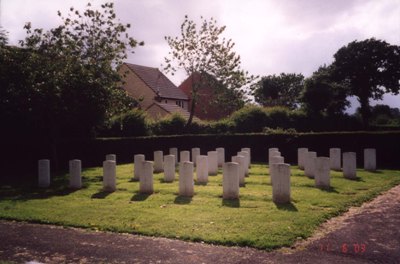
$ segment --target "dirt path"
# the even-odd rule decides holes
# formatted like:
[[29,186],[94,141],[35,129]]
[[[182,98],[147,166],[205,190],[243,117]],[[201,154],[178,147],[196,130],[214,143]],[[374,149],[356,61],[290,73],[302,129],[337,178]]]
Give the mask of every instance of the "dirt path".
[[88,231],[88,230],[6,221],[0,221],[0,260],[11,261],[22,263],[29,261],[35,261],[43,263],[190,263],[359,263],[400,263],[400,186],[397,186],[370,202],[358,208],[352,208],[342,216],[332,219],[321,226],[312,238],[296,244],[294,248],[268,252],[248,248],[226,247],[180,241],[161,238],[144,237],[135,235]]

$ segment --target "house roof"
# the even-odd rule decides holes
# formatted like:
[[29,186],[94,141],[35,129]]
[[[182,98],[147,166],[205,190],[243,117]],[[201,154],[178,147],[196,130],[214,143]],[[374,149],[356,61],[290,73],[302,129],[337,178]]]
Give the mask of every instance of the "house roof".
[[185,100],[189,100],[188,96],[180,89],[176,86],[157,68],[148,67],[134,64],[126,63],[130,70],[137,74],[140,79],[157,94],[162,98],[176,99]]
[[[189,119],[190,115],[190,112],[184,109],[177,105],[172,104],[168,104],[155,102],[146,109],[147,110],[152,107],[157,106],[161,108],[167,112],[171,114],[174,113],[178,113],[182,115],[186,120]],[[201,121],[198,118],[194,116],[193,119],[197,121]]]

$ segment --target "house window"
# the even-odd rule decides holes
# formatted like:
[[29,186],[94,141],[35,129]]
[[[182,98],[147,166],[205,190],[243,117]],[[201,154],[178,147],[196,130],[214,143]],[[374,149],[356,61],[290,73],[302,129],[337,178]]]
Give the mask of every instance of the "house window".
[[180,106],[181,108],[181,101],[176,101],[176,105]]
[[168,102],[168,100],[165,100],[166,105]]

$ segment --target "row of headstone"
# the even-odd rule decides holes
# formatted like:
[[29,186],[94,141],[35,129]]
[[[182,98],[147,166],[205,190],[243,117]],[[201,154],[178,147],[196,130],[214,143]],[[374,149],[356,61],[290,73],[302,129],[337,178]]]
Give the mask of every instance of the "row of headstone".
[[272,188],[272,198],[275,203],[281,204],[290,203],[291,199],[290,182],[290,176],[291,174],[290,169],[290,165],[284,163],[284,158],[278,148],[268,148],[268,160],[270,177]]

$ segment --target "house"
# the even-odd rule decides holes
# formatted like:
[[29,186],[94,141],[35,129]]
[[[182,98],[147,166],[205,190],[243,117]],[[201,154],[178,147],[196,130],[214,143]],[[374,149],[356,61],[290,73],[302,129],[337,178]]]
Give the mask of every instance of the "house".
[[184,92],[175,85],[157,68],[148,67],[129,63],[124,63],[119,70],[123,77],[124,82],[122,86],[127,92],[129,96],[139,101],[140,107],[146,111],[150,117],[157,119],[176,112],[187,118],[189,117],[189,113],[188,109],[189,105],[189,98]]
[[[204,84],[198,91],[197,103],[195,108],[194,115],[202,120],[218,120],[229,116],[236,109],[229,109],[220,105],[216,104],[213,100],[216,95],[216,91],[212,88],[212,84]],[[199,82],[200,76],[198,73],[194,73],[185,80],[179,87],[188,97],[190,102],[192,102],[192,87],[194,82]],[[214,85],[218,85],[218,83],[215,79],[211,79],[211,83]],[[208,76],[209,78],[213,78],[212,76]],[[190,103],[189,108],[190,110],[191,105]],[[228,96],[226,99],[229,100]],[[224,89],[223,87],[219,89]]]

